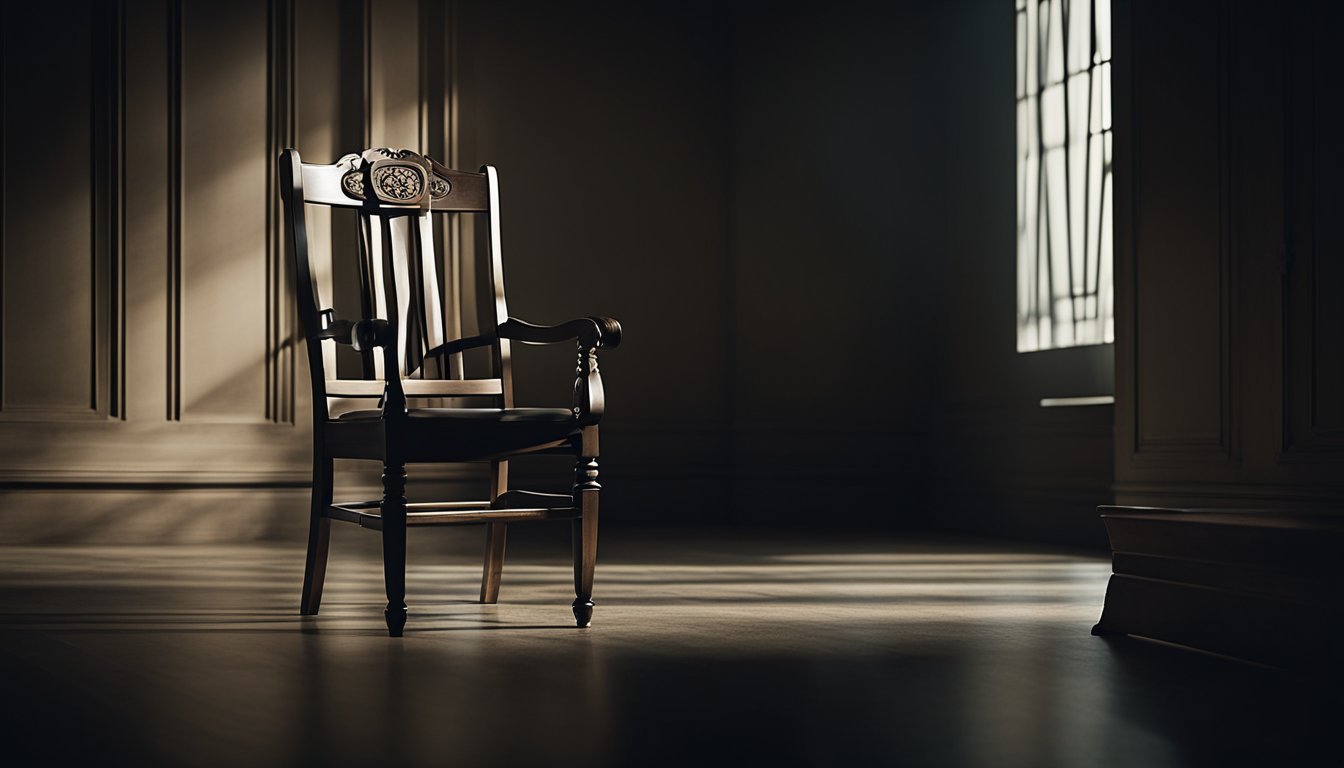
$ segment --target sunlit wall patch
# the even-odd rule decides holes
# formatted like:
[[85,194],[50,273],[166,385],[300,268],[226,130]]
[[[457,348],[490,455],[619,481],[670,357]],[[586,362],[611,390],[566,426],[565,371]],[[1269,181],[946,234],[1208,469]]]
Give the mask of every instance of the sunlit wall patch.
[[1114,336],[1112,219],[1111,0],[1016,0],[1017,208],[1017,350],[1021,352],[1113,342]]

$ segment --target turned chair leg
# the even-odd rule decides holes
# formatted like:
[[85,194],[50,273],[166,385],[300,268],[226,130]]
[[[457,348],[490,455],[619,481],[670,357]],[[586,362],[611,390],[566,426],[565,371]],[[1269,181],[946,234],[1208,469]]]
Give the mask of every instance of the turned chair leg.
[[[486,604],[497,604],[504,560],[507,531],[507,523],[491,523],[486,526],[486,543],[480,595],[480,602]],[[491,465],[491,500],[496,503],[508,489],[508,461],[494,461]]]
[[386,463],[384,467],[381,515],[385,585],[388,603],[385,612],[386,623],[390,637],[402,636],[407,617],[407,607],[405,601],[406,529],[406,500],[405,496],[406,472],[404,464]]
[[326,508],[332,502],[333,484],[333,463],[331,458],[315,458],[311,499],[310,527],[300,609],[301,615],[309,616],[318,614],[321,602],[329,549],[330,518],[325,517]]
[[598,474],[598,463],[596,457],[580,457],[577,464],[574,491],[574,503],[582,515],[572,522],[573,555],[576,599],[573,603],[573,611],[578,627],[590,627],[593,609],[592,592],[597,546],[599,484],[597,480]]

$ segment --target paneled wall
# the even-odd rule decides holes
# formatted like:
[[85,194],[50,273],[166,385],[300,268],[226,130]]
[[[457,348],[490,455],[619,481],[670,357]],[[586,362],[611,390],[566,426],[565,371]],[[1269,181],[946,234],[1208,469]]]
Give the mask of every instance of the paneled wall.
[[[370,144],[419,146],[457,166],[500,165],[511,309],[541,323],[601,311],[624,321],[627,343],[602,360],[609,387],[603,463],[613,521],[651,521],[664,511],[753,524],[839,513],[862,524],[934,527],[1098,543],[1097,503],[1281,505],[1337,503],[1344,491],[1344,324],[1339,219],[1341,153],[1324,137],[1339,120],[1339,63],[1327,47],[1340,12],[1322,2],[1250,9],[1222,0],[1177,5],[1116,0],[1117,344],[1020,356],[1014,350],[1012,4],[991,0],[923,6],[673,3],[453,3],[448,0],[305,0],[61,2],[4,10],[0,311],[0,539],[66,539],[81,531],[120,540],[293,535],[306,523],[309,402],[275,200],[274,155],[290,143],[318,162]],[[516,352],[522,405],[567,401],[572,362],[564,349],[527,349]],[[1042,410],[1040,397],[1105,394],[1114,386],[1116,407]],[[518,479],[542,478],[543,458],[516,467]],[[228,504],[242,513],[225,519],[199,514]],[[57,47],[33,30],[61,30]],[[452,279],[474,280],[465,260]]]
[[[310,403],[278,213],[273,160],[282,146],[298,146],[307,160],[324,162],[369,145],[415,146],[462,168],[490,161],[501,168],[506,269],[514,313],[539,323],[604,312],[624,321],[629,343],[603,360],[609,392],[603,471],[615,522],[651,520],[658,511],[697,509],[708,518],[724,512],[696,501],[726,487],[730,329],[726,222],[728,26],[714,3],[637,6],[613,2],[580,9],[545,3],[454,3],[449,0],[279,0],[232,3],[125,0],[120,4],[62,2],[5,11],[4,106],[3,399],[0,403],[0,538],[6,541],[149,540],[295,535],[306,525]],[[515,351],[521,404],[568,403],[574,373],[571,350],[526,348]],[[480,475],[467,466],[429,475],[460,494]],[[514,468],[518,480],[541,479],[539,458]],[[472,284],[472,264],[465,259],[449,278]],[[63,44],[54,48],[32,30],[62,30]],[[564,487],[571,471],[566,465],[544,481]],[[337,308],[351,287],[337,281]],[[229,518],[201,514],[228,507]]]
[[[454,114],[444,91],[451,74],[451,8],[441,0],[369,0],[365,2],[301,0],[63,2],[9,5],[4,9],[3,264],[0,270],[0,535],[6,540],[60,539],[86,526],[105,539],[138,538],[150,533],[182,538],[262,534],[301,527],[309,470],[307,374],[298,351],[289,262],[281,242],[275,158],[283,146],[299,145],[308,159],[325,162],[372,143],[426,147],[446,158]],[[206,518],[202,513],[228,504],[235,516]]]
[[1135,0],[1117,6],[1117,112],[1125,124],[1116,128],[1117,379],[1116,480],[1121,503],[1258,506],[1337,505],[1344,494],[1344,315],[1337,297],[1344,288],[1344,242],[1339,233],[1344,156],[1328,138],[1342,116],[1335,85],[1344,73],[1330,40],[1344,22],[1337,5],[1319,2],[1250,7],[1220,0],[1175,5]]

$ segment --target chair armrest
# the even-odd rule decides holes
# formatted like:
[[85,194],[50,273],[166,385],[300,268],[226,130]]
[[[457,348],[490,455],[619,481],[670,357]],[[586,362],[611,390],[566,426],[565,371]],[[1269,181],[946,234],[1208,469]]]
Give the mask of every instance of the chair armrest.
[[466,350],[491,345],[496,341],[496,337],[489,335],[481,335],[452,340],[428,350],[423,357],[427,359],[435,357],[452,355]]
[[585,427],[599,422],[604,412],[604,390],[597,363],[597,348],[614,348],[620,344],[621,326],[615,319],[606,317],[589,317],[571,320],[554,326],[541,326],[510,318],[498,326],[498,338],[516,340],[529,343],[555,343],[578,339],[577,376],[574,387],[574,403],[572,409],[576,421]]
[[556,343],[577,339],[586,348],[614,348],[619,345],[621,337],[621,326],[614,318],[597,316],[575,319],[553,326],[536,325],[514,318],[510,318],[498,326],[499,338],[510,339],[529,343]]
[[395,334],[388,321],[380,319],[354,321],[342,320],[331,320],[326,327],[317,334],[317,339],[331,339],[351,346],[358,351],[368,351],[378,347],[389,347],[394,345]]

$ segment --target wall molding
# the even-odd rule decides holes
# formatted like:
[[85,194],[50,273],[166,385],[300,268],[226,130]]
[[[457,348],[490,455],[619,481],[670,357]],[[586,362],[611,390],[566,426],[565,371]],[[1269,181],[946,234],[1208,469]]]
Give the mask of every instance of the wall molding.
[[1344,485],[1311,484],[1289,485],[1280,483],[1166,482],[1118,482],[1113,486],[1118,503],[1145,503],[1164,506],[1185,504],[1182,500],[1197,500],[1201,505],[1245,507],[1247,501],[1265,507],[1290,507],[1303,504],[1325,507],[1340,514],[1339,500],[1344,490]]
[[[267,288],[266,319],[266,418],[275,423],[293,423],[295,418],[295,354],[298,341],[296,303],[293,296],[289,253],[283,242],[283,223],[281,219],[278,170],[274,161],[266,164],[266,251],[265,255]],[[267,66],[268,159],[278,157],[282,150],[295,144],[295,104],[296,71],[295,8],[292,0],[272,0],[269,4]]]
[[[165,469],[148,466],[131,468],[86,466],[77,468],[41,468],[29,470],[0,469],[0,488],[11,489],[34,488],[122,488],[133,487],[149,489],[166,488],[310,488],[312,473],[306,468],[260,466],[219,469]],[[483,481],[487,476],[484,469],[469,465],[413,465],[410,474],[412,482],[449,483]],[[378,489],[377,468],[370,464],[366,474],[374,479],[364,484],[370,489]]]
[[307,487],[311,484],[311,472],[290,469],[252,468],[221,470],[155,469],[146,467],[141,469],[82,467],[73,469],[44,468],[29,470],[0,469],[0,488],[112,488],[135,487],[150,489],[161,488],[220,488],[225,487],[248,488]]
[[167,308],[166,367],[166,420],[170,422],[181,421],[181,398],[182,388],[181,365],[182,235],[183,183],[182,162],[182,0],[171,0],[167,17],[168,61],[168,89],[166,94],[168,118],[167,153],[167,223],[166,304]]
[[160,487],[151,489],[133,486],[117,488],[91,486],[71,488],[32,488],[16,489],[0,487],[0,541],[9,546],[98,544],[103,545],[135,544],[240,543],[250,541],[286,541],[294,544],[299,560],[309,516],[308,488],[239,489],[235,487]]
[[[1143,464],[1146,452],[1164,454],[1156,461],[1167,462],[1166,456],[1175,453],[1187,454],[1190,461],[1234,462],[1237,452],[1234,418],[1234,350],[1231,342],[1235,311],[1235,272],[1233,268],[1232,216],[1233,182],[1231,167],[1230,102],[1231,98],[1230,27],[1227,0],[1218,0],[1215,16],[1217,43],[1215,131],[1219,164],[1218,193],[1218,240],[1220,392],[1219,424],[1216,432],[1206,434],[1152,433],[1145,424],[1140,401],[1143,395],[1141,386],[1143,353],[1140,347],[1142,318],[1136,310],[1132,316],[1132,362],[1130,373],[1135,406],[1131,412],[1132,460]],[[1137,274],[1142,260],[1139,234],[1141,209],[1131,197],[1129,256],[1133,276],[1129,284],[1132,305],[1138,308],[1141,285]],[[1131,189],[1138,189],[1139,166],[1131,162],[1128,167],[1133,179]],[[1129,122],[1135,155],[1139,152],[1136,121]],[[1131,73],[1132,86],[1137,92],[1139,85]]]
[[[4,250],[0,246],[0,422],[77,422],[103,419],[119,410],[113,405],[115,391],[110,382],[119,368],[113,364],[116,354],[114,314],[120,302],[114,292],[122,256],[118,213],[122,183],[120,156],[122,87],[120,72],[122,2],[94,3],[89,8],[89,77],[87,99],[90,132],[88,182],[90,248],[88,255],[89,294],[85,296],[90,316],[87,401],[83,404],[53,407],[6,403],[5,334],[10,331],[4,325]],[[7,229],[13,225],[4,214],[7,190],[0,188],[0,244],[7,242]],[[0,115],[8,116],[10,98],[4,83],[4,65],[0,62]],[[0,156],[6,153],[9,139],[7,126],[0,129]],[[34,360],[33,365],[49,366],[54,360]],[[80,296],[64,295],[63,301],[81,301]],[[0,180],[5,176],[4,158],[0,157]]]
[[1322,387],[1322,348],[1334,349],[1344,338],[1323,339],[1321,286],[1333,284],[1322,279],[1321,226],[1333,223],[1320,215],[1321,178],[1331,172],[1320,167],[1319,143],[1322,124],[1319,87],[1330,78],[1319,71],[1326,66],[1317,36],[1328,24],[1313,4],[1294,5],[1285,10],[1283,130],[1285,168],[1283,190],[1284,221],[1282,267],[1284,285],[1281,321],[1285,330],[1282,354],[1284,400],[1280,462],[1344,461],[1344,423],[1323,424],[1320,413],[1327,396],[1344,400],[1344,390],[1329,385]]
[[110,238],[115,248],[115,255],[112,261],[110,319],[109,335],[111,347],[109,379],[109,416],[119,419],[126,418],[127,346],[126,305],[127,243],[126,237],[127,97],[126,77],[127,15],[124,0],[114,3],[115,17],[115,49],[111,52],[107,66],[108,75],[113,78],[115,97],[110,101],[114,111],[115,138],[112,142],[114,197],[109,222],[114,231]]
[[113,383],[121,366],[117,365],[121,347],[116,316],[121,304],[119,275],[124,272],[124,251],[121,242],[124,177],[122,164],[124,84],[121,72],[124,65],[123,3],[118,0],[101,7],[95,4],[94,45],[90,55],[94,63],[90,97],[94,123],[92,196],[90,202],[93,251],[91,313],[93,319],[90,369],[92,373],[90,409],[103,418],[115,417],[120,409],[115,402],[119,392]]

